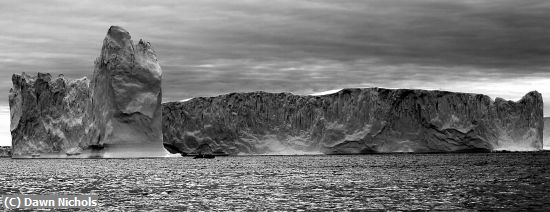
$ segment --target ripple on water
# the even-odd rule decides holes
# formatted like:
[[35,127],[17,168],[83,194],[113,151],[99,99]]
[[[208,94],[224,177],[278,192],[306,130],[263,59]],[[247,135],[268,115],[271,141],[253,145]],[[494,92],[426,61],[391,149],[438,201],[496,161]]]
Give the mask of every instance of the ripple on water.
[[46,159],[26,160],[0,159],[0,194],[94,193],[100,196],[100,211],[127,210],[165,211],[226,209],[231,210],[308,210],[323,209],[330,210],[353,209],[427,210],[434,209],[450,210],[475,209],[550,209],[550,166],[550,153],[501,153],[495,154],[399,154],[352,156],[283,156],[219,157],[213,160],[194,160],[190,158],[126,159],[50,160]]

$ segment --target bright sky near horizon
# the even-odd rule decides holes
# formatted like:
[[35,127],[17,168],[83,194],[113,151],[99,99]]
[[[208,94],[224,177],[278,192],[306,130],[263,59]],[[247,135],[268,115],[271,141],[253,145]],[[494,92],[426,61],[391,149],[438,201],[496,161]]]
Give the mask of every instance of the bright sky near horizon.
[[[150,42],[157,53],[163,70],[163,101],[174,101],[201,96],[213,96],[233,92],[263,91],[308,94],[349,87],[372,87],[436,89],[460,92],[480,93],[516,101],[532,89],[541,92],[545,100],[550,103],[550,10],[550,1],[542,0],[521,1],[513,0],[464,0],[369,0],[361,1],[349,0],[331,1],[280,0],[268,1],[253,0],[239,1],[209,0],[202,1],[180,0],[153,1],[141,0],[108,1],[104,0],[54,0],[36,1],[2,0],[0,6],[0,85],[5,97],[0,99],[0,145],[9,145],[9,116],[7,92],[11,86],[11,74],[23,72],[33,74],[45,72],[76,78],[91,76],[94,60],[99,54],[103,39],[110,25],[119,25],[128,30],[136,42],[141,38]],[[550,117],[550,104],[546,103],[545,115]]]
[[0,146],[11,146],[11,142],[10,123],[10,114],[9,107],[7,106],[0,106]]

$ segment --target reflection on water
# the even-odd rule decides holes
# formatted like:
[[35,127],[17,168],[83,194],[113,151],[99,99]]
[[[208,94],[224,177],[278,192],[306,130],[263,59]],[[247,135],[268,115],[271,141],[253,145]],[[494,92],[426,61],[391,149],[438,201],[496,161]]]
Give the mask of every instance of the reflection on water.
[[179,154],[171,154],[163,147],[162,143],[146,143],[134,144],[130,143],[128,144],[104,144],[103,146],[99,147],[90,148],[78,151],[72,154],[68,154],[64,152],[54,153],[37,153],[29,155],[17,155],[13,157],[15,158],[21,159],[28,158],[63,158],[72,159],[95,158],[145,158],[168,157],[179,157]]
[[447,210],[460,209],[550,209],[550,152],[538,153],[449,154],[395,154],[352,156],[260,156],[218,157],[212,160],[194,160],[190,158],[122,159],[50,160],[46,159],[26,160],[0,159],[0,193],[48,194],[53,193],[99,193],[102,208],[97,211],[122,210],[206,210],[221,209],[236,210],[240,209],[263,210],[326,209],[330,210],[351,209],[380,209],[401,210],[418,209],[422,210],[439,209]]

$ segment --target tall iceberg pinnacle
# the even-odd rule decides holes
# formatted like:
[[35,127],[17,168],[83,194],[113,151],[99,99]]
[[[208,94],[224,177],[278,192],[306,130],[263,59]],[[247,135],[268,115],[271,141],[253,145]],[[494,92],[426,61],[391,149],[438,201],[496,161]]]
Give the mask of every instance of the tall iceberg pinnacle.
[[161,83],[162,71],[155,54],[149,43],[141,40],[134,45],[128,32],[120,27],[112,26],[109,30],[103,44],[100,56],[96,61],[92,84],[93,93],[92,100],[92,113],[95,120],[99,122],[98,145],[107,144],[130,144],[135,143],[157,145],[162,148],[162,135],[161,124],[162,120],[161,107],[162,96],[161,89]]
[[105,37],[100,55],[95,62],[95,67],[91,83],[86,78],[71,81],[60,76],[53,80],[50,74],[39,73],[37,77],[31,77],[25,74],[12,76],[14,87],[10,92],[11,125],[12,135],[13,157],[155,157],[161,157],[167,154],[162,145],[161,83],[162,71],[155,53],[150,43],[141,40],[137,43],[133,42],[129,33],[121,27],[111,26]]

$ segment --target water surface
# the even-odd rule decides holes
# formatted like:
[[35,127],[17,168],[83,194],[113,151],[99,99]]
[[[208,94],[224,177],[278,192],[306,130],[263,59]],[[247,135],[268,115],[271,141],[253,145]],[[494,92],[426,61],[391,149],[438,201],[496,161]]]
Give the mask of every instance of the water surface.
[[148,159],[40,159],[21,160],[0,159],[0,194],[46,194],[67,193],[71,194],[94,193],[99,194],[101,207],[96,211],[125,210],[164,211],[195,210],[293,210],[298,209],[311,210],[376,209],[405,210],[418,209],[422,210],[491,209],[496,210],[505,209],[550,210],[550,152],[532,153],[418,154],[393,154],[350,156],[245,156],[195,160],[189,157]]

